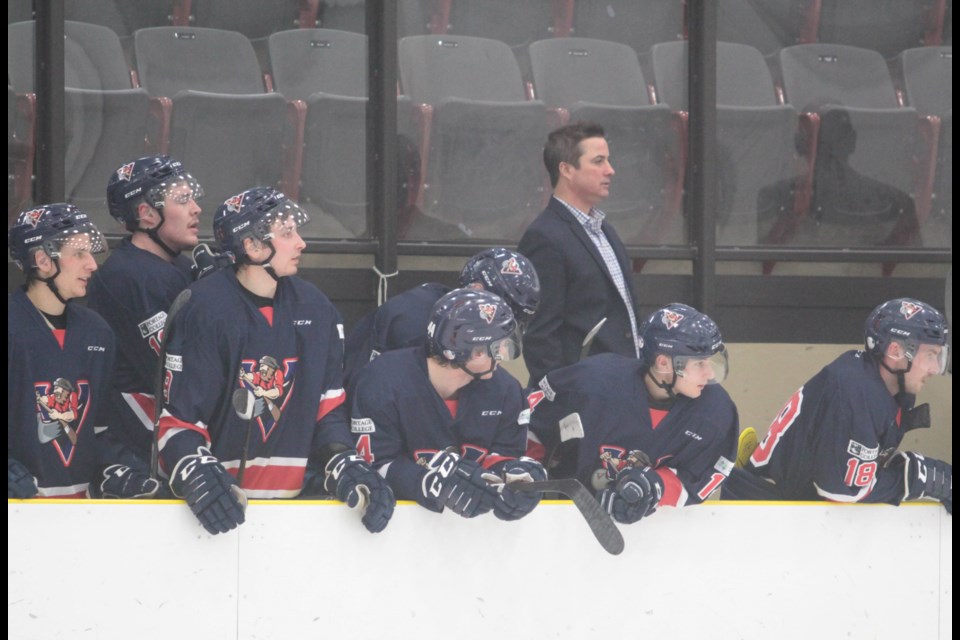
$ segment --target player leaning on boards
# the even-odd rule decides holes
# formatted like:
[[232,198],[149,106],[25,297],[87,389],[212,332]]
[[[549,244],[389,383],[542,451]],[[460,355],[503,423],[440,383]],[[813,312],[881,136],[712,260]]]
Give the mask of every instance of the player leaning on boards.
[[63,498],[87,497],[89,488],[116,498],[152,497],[160,486],[145,473],[129,470],[119,475],[99,473],[117,462],[117,450],[109,444],[107,435],[94,436],[103,429],[102,411],[110,385],[116,354],[114,334],[98,314],[71,301],[85,296],[89,280],[98,267],[93,255],[106,250],[103,236],[83,211],[70,204],[48,204],[22,212],[8,233],[10,256],[26,275],[26,285],[8,296],[8,498],[52,497]]
[[399,498],[413,500],[429,510],[440,512],[447,508],[468,519],[492,510],[499,519],[517,520],[539,505],[540,494],[513,491],[511,483],[546,479],[546,473],[539,462],[523,457],[527,435],[521,385],[498,364],[521,355],[519,328],[508,304],[488,290],[456,289],[441,297],[434,305],[427,328],[427,345],[390,351],[375,358],[361,370],[352,402],[351,425],[359,449],[390,484]]
[[[209,533],[226,532],[244,521],[245,494],[255,498],[291,498],[303,492],[307,461],[325,471],[311,476],[339,499],[364,509],[363,524],[373,533],[385,528],[396,504],[389,486],[355,452],[348,425],[342,381],[343,334],[341,314],[317,288],[296,276],[304,243],[297,229],[308,221],[307,213],[277,190],[258,186],[228,199],[216,212],[213,232],[223,251],[234,254],[236,266],[219,270],[190,286],[191,298],[171,322],[165,358],[167,396],[159,427],[160,449],[174,495],[184,498]],[[240,491],[234,476],[242,477]]]
[[[345,376],[348,392],[352,389],[361,368],[379,354],[389,350],[426,344],[426,328],[434,304],[452,289],[440,283],[424,283],[390,298],[375,310],[359,320],[346,338]],[[536,312],[540,301],[539,279],[532,262],[515,251],[500,246],[478,252],[465,263],[459,277],[459,287],[487,290],[502,298],[510,307],[520,328],[521,335]]]
[[[201,186],[178,161],[164,155],[145,157],[123,164],[112,173],[106,188],[107,202],[111,216],[124,226],[130,235],[121,241],[91,280],[86,304],[105,318],[117,336],[117,366],[108,406],[108,426],[114,437],[125,445],[128,455],[127,464],[134,469],[148,470],[154,433],[156,376],[158,369],[158,350],[168,311],[175,297],[191,283],[191,260],[182,254],[198,244],[201,209],[198,203],[203,194]],[[127,471],[118,464],[111,472],[123,476]]]
[[653,513],[658,506],[684,506],[701,503],[725,481],[734,463],[739,418],[734,403],[720,385],[728,370],[727,354],[718,327],[711,318],[686,305],[673,303],[653,313],[641,326],[642,359],[615,354],[599,354],[547,374],[528,396],[532,455],[560,461],[549,469],[554,477],[574,477],[595,490],[600,501],[619,523],[633,523]]
[[908,297],[883,302],[868,316],[865,326],[865,350],[844,352],[794,393],[778,414],[760,445],[754,450],[744,470],[737,469],[723,489],[725,499],[819,500],[898,504],[902,501],[923,498],[939,500],[952,514],[952,465],[912,452],[896,451],[908,430],[930,427],[929,404],[915,406],[916,397],[930,376],[943,374],[948,360],[947,329],[943,316],[930,305]]

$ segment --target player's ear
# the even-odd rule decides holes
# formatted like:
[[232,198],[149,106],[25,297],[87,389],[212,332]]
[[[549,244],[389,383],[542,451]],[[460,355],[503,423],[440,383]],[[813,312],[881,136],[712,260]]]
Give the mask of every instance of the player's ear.
[[142,228],[150,229],[156,227],[160,221],[160,215],[154,208],[145,202],[139,202],[137,209],[137,216]]
[[55,270],[55,266],[53,263],[53,259],[49,256],[45,250],[41,249],[34,252],[34,261],[40,273],[45,276]]
[[894,360],[898,360],[904,357],[904,353],[903,346],[899,342],[895,341],[891,341],[887,346],[885,353],[886,356]]

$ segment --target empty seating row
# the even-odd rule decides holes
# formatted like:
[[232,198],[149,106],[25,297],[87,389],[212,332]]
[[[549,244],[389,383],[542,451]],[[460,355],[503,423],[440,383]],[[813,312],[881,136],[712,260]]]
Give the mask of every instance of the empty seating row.
[[[654,104],[636,57],[626,45],[581,38],[549,39],[530,45],[533,93],[525,97],[518,64],[505,43],[463,36],[411,37],[400,40],[401,116],[401,197],[413,201],[419,193],[422,213],[470,237],[514,240],[547,194],[538,152],[549,128],[569,117],[595,119],[607,127],[618,175],[605,208],[630,243],[684,242],[681,212],[685,141],[685,43],[663,43],[653,48],[653,86],[661,104]],[[136,61],[141,88],[132,88],[126,69],[99,63],[112,57],[104,33],[89,25],[69,24],[68,45],[73,40],[66,82],[104,102],[116,95],[137,95],[129,107],[145,124],[127,137],[134,144],[168,150],[190,166],[215,202],[254,183],[278,184],[327,215],[310,231],[325,238],[365,234],[366,40],[359,34],[327,30],[295,30],[271,35],[270,57],[276,93],[267,93],[248,40],[238,33],[178,28],[144,29],[136,34]],[[796,46],[781,51],[787,105],[779,104],[761,53],[744,45],[721,43],[718,49],[718,140],[721,150],[719,232],[721,245],[802,239],[804,225],[830,223],[832,205],[846,222],[890,218],[891,214],[829,201],[851,190],[823,186],[854,174],[849,171],[820,175],[838,163],[830,144],[818,144],[817,119],[832,111],[845,112],[861,142],[845,156],[860,173],[908,195],[910,203],[890,205],[903,217],[907,208],[921,223],[929,211],[930,153],[922,149],[938,140],[932,118],[924,131],[912,109],[900,108],[882,56],[853,48],[822,45]],[[118,144],[119,135],[102,135],[113,116],[92,107],[67,117],[69,154],[83,188],[67,186],[73,198],[101,199],[106,174],[133,154]],[[889,121],[902,123],[890,161],[869,132],[878,114],[861,115],[852,110],[866,107],[890,109]],[[949,49],[920,49],[943,73],[951,70]],[[9,74],[18,94],[31,90],[15,76],[15,51],[32,50],[32,46],[11,44]],[[851,76],[869,80],[869,96],[847,90]],[[919,78],[905,86],[909,104],[923,101]],[[899,242],[916,233],[914,227],[889,230]],[[928,68],[905,53],[903,69]],[[888,240],[886,236],[860,238],[864,245]],[[33,30],[11,24],[9,42],[21,31]],[[859,179],[857,194],[875,184]],[[939,202],[952,194],[947,178]],[[799,122],[794,112],[814,110]],[[821,233],[824,242],[841,236]],[[169,120],[169,139],[161,132]]]

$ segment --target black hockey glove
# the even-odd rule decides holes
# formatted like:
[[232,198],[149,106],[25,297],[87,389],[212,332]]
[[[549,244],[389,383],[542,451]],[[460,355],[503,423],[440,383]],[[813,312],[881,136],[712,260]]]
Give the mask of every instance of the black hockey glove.
[[245,521],[246,495],[236,484],[234,480],[206,447],[198,447],[197,454],[185,456],[177,462],[170,479],[170,487],[176,497],[184,499],[205,529],[212,534],[227,532]]
[[359,508],[363,513],[361,521],[371,534],[379,532],[386,527],[393,513],[396,501],[392,490],[385,480],[361,457],[354,451],[343,451],[330,459],[325,468],[324,489],[352,508]]
[[489,482],[498,480],[497,476],[488,473],[477,463],[461,459],[459,455],[450,451],[440,451],[433,456],[428,465],[428,471],[421,481],[421,489],[425,500],[435,506],[435,510],[440,511],[445,507],[466,518],[471,518],[490,511],[498,498],[497,488]]
[[148,498],[155,498],[160,488],[160,483],[145,473],[135,470],[128,466],[120,464],[114,464],[105,468],[102,473],[102,479],[99,484],[91,483],[91,493],[94,497],[127,499]]
[[507,521],[517,520],[530,513],[540,502],[543,493],[537,492],[517,492],[510,487],[514,483],[540,481],[547,480],[547,472],[541,464],[532,458],[522,457],[515,460],[509,460],[502,467],[503,476],[498,485],[499,497],[494,504],[494,512],[497,518]]
[[891,466],[902,466],[904,475],[904,500],[913,500],[921,498],[933,498],[942,502],[952,516],[952,465],[936,459],[926,457],[914,452],[899,452],[891,461]]
[[38,492],[38,487],[36,479],[24,465],[18,461],[12,458],[8,458],[8,498],[21,499],[26,499],[34,497]]
[[194,281],[199,280],[208,275],[226,266],[232,265],[234,262],[233,255],[229,253],[216,253],[205,243],[200,243],[192,250],[192,257],[191,274]]
[[632,467],[624,470],[618,475],[615,488],[604,490],[601,495],[601,505],[617,521],[624,524],[634,523],[655,512],[656,508],[663,494],[663,482],[659,475],[653,469]]

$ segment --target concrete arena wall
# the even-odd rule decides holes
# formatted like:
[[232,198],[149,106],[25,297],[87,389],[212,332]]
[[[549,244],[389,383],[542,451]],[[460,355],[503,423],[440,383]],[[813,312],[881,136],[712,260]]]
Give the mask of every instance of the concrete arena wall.
[[506,524],[489,515],[469,521],[450,513],[437,515],[408,502],[400,505],[386,532],[370,536],[346,507],[337,503],[297,501],[251,502],[244,525],[227,535],[208,536],[181,502],[8,501],[8,637],[14,640],[187,638],[200,640],[332,638],[354,639],[625,638],[871,638],[947,639],[952,637],[952,520],[938,504],[913,504],[902,506],[710,502],[687,509],[665,508],[641,523],[621,527],[627,547],[620,556],[606,555],[570,502],[548,502],[521,521]]

